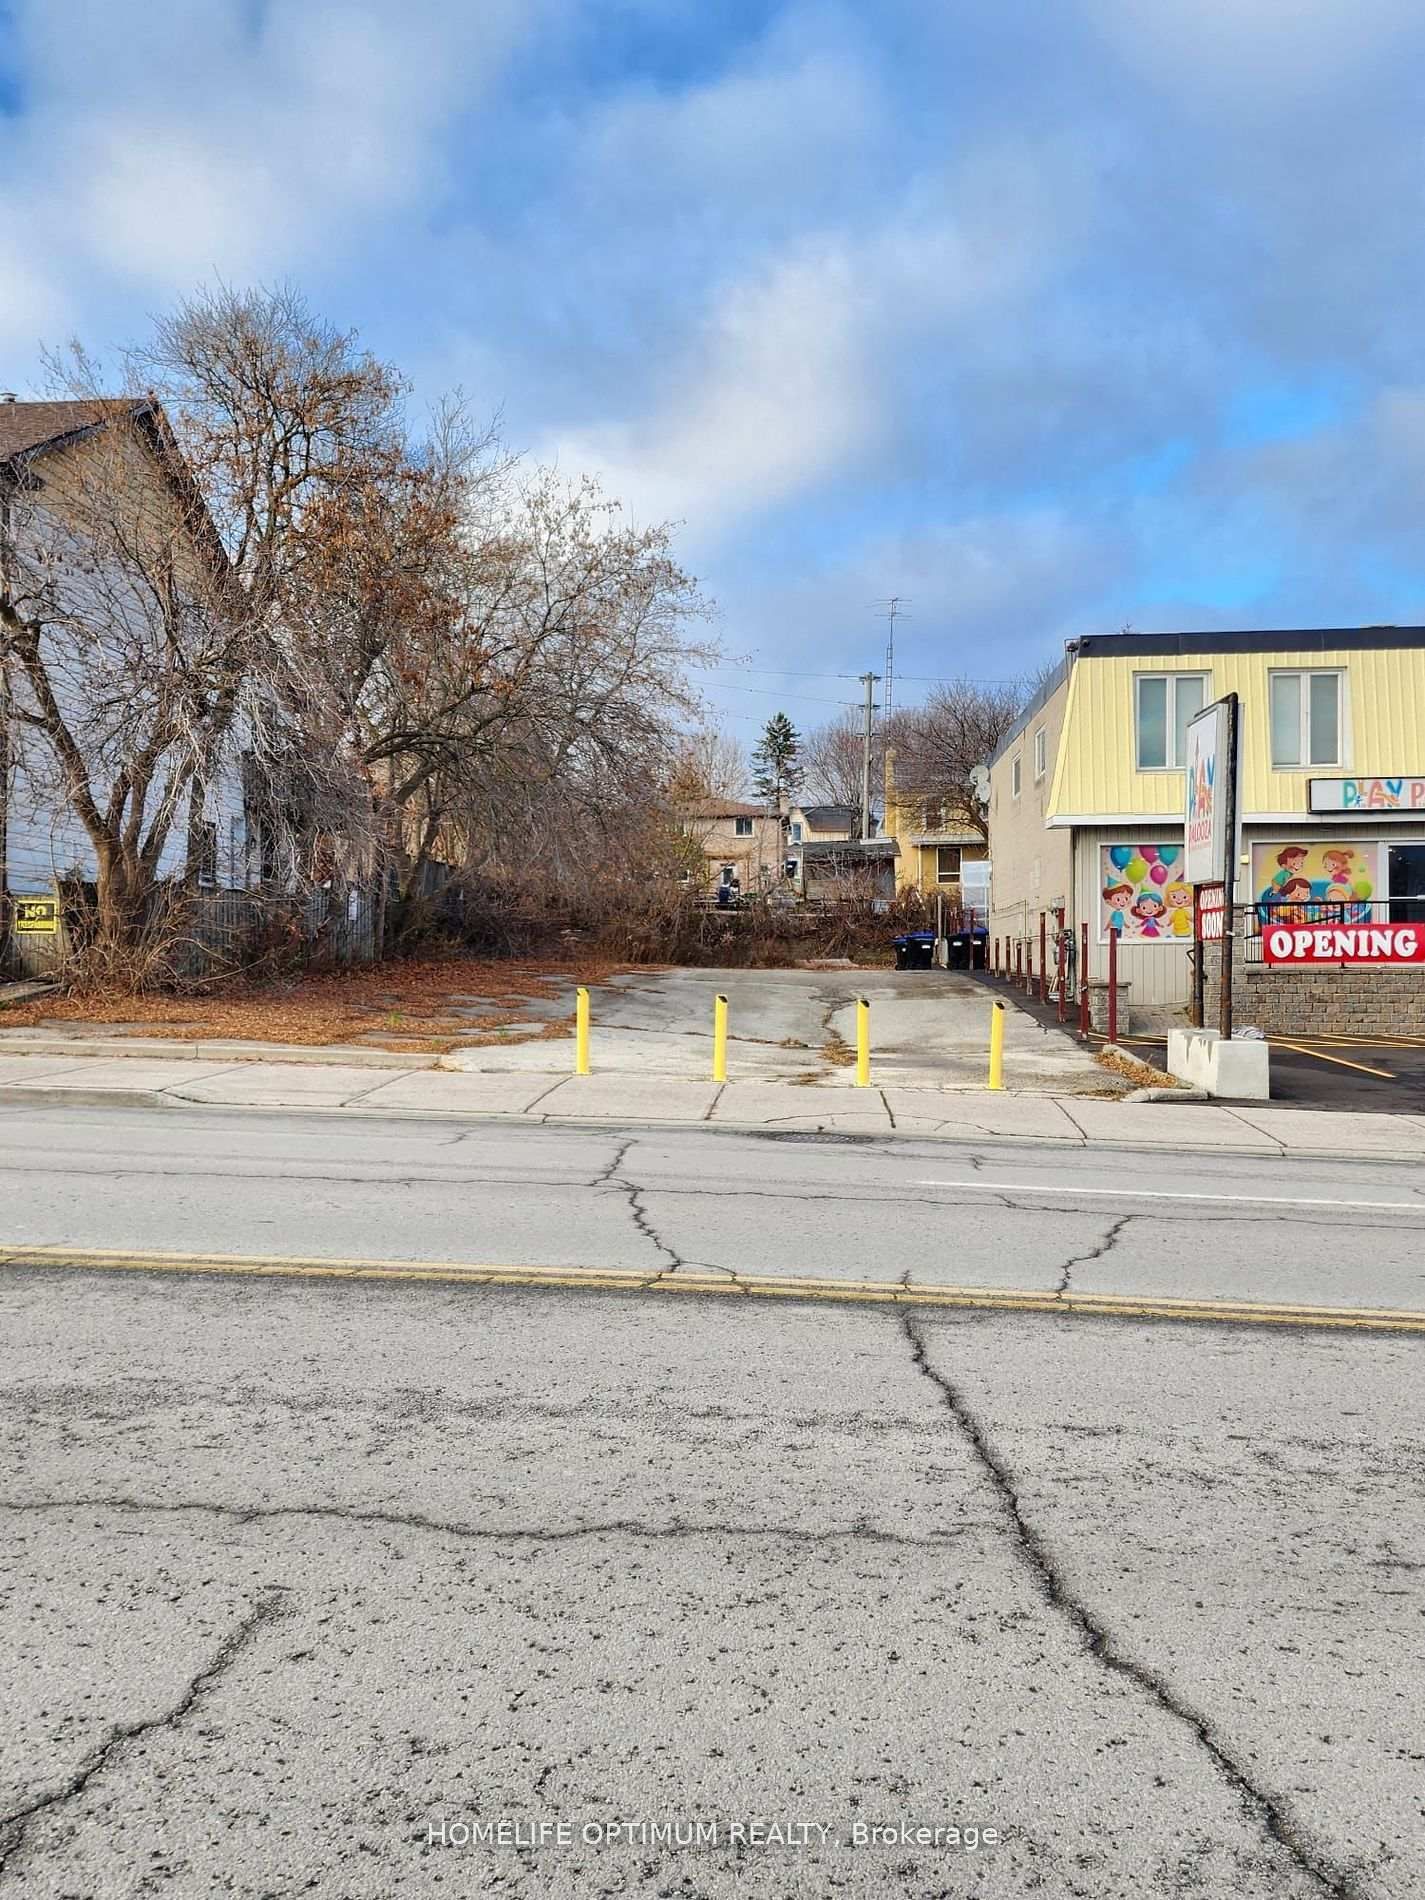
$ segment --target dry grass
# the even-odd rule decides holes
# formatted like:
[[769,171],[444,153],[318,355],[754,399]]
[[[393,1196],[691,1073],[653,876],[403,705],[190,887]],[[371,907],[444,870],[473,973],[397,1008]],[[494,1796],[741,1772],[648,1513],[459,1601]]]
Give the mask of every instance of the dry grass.
[[[514,1039],[499,1029],[528,1027],[532,1033],[519,1040],[557,1039],[570,1033],[568,1022],[548,1022],[532,1014],[527,1005],[551,1000],[573,983],[598,985],[627,967],[591,955],[577,960],[503,960],[456,957],[394,962],[311,974],[285,982],[261,984],[234,981],[208,995],[142,996],[119,992],[48,996],[3,1010],[4,1027],[41,1027],[53,1023],[120,1025],[141,1035],[179,1040],[234,1039],[307,1047],[354,1042],[406,1052],[458,1046],[481,1046]],[[451,1000],[471,998],[494,1005],[475,1019],[451,1015]]]
[[1128,1081],[1135,1087],[1160,1087],[1179,1088],[1183,1086],[1178,1079],[1152,1065],[1113,1047],[1105,1047],[1098,1051],[1095,1058],[1098,1064]]
[[856,1061],[856,1052],[836,1030],[829,1030],[822,1046],[822,1054],[825,1061],[833,1067],[852,1067]]

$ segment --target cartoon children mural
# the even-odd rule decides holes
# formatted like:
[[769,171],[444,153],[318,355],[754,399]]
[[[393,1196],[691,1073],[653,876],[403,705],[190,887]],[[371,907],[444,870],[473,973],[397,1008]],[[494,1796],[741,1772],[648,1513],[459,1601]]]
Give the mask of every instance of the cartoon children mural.
[[1190,885],[1180,882],[1173,882],[1166,885],[1163,894],[1167,909],[1166,932],[1176,938],[1191,938],[1193,934],[1193,893]]
[[1192,893],[1181,878],[1181,845],[1151,843],[1107,846],[1102,849],[1100,939],[1104,941],[1111,930],[1125,942],[1151,942],[1192,935]]
[[1103,891],[1103,899],[1106,912],[1105,929],[1121,932],[1125,929],[1127,914],[1136,894],[1134,886],[1123,882],[1109,884]]
[[1144,938],[1155,939],[1165,934],[1159,927],[1159,920],[1165,915],[1167,906],[1162,896],[1154,891],[1143,891],[1131,908],[1131,914],[1139,920],[1141,934]]
[[1331,844],[1292,842],[1254,845],[1252,853],[1257,922],[1313,923],[1325,921],[1347,923],[1370,921],[1373,897],[1382,882],[1381,847],[1373,843]]
[[1282,923],[1303,923],[1315,921],[1315,912],[1309,901],[1314,895],[1311,881],[1303,877],[1293,877],[1276,887],[1278,901],[1271,906],[1271,921]]

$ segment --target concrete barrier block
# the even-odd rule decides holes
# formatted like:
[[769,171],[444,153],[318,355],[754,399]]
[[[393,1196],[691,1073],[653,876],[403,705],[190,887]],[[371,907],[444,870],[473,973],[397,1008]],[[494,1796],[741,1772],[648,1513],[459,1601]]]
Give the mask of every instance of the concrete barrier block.
[[1167,1065],[1169,1073],[1214,1097],[1264,1101],[1270,1099],[1270,1071],[1269,1044],[1263,1040],[1224,1040],[1216,1029],[1175,1029],[1169,1033]]

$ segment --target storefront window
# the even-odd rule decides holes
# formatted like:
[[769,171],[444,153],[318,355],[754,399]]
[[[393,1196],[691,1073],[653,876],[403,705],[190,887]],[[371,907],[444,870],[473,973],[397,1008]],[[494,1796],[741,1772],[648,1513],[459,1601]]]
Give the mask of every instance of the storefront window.
[[1389,847],[1389,891],[1391,900],[1390,915],[1393,922],[1425,922],[1425,842]]

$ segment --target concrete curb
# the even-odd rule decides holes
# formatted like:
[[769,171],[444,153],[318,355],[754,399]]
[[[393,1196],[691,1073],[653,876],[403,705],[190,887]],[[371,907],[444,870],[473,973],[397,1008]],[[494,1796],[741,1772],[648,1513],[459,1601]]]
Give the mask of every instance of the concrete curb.
[[[266,1116],[360,1117],[368,1119],[452,1122],[495,1127],[525,1126],[588,1132],[613,1128],[665,1133],[684,1131],[792,1143],[814,1141],[865,1146],[884,1142],[967,1148],[1048,1149],[1092,1154],[1096,1150],[1164,1157],[1163,1144],[1135,1141],[1131,1129],[1110,1137],[1077,1139],[1047,1134],[1004,1134],[968,1128],[942,1132],[893,1127],[869,1132],[811,1128],[789,1129],[760,1122],[706,1121],[630,1115],[586,1117],[462,1109],[405,1108],[393,1105],[294,1103],[276,1107],[254,1103],[198,1101],[161,1090],[69,1088],[37,1085],[0,1086],[0,1103],[52,1107],[157,1107],[179,1111]],[[1260,1144],[1206,1142],[1181,1145],[1177,1152],[1187,1155],[1230,1159],[1397,1164],[1421,1160],[1418,1150],[1347,1149],[1339,1146],[1285,1150],[1265,1136]]]
[[74,1058],[124,1058],[261,1063],[308,1066],[347,1066],[360,1068],[414,1070],[439,1068],[442,1056],[432,1052],[406,1053],[346,1045],[257,1045],[237,1040],[192,1041],[160,1038],[89,1038],[40,1037],[25,1039],[0,1034],[0,1056],[62,1056]]
[[1178,1103],[1205,1102],[1211,1099],[1206,1090],[1190,1085],[1175,1087],[1156,1085],[1132,1089],[1123,1099],[1132,1102],[1169,1102]]

